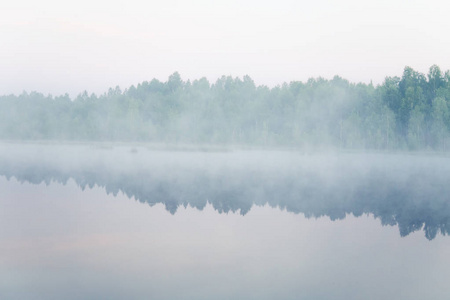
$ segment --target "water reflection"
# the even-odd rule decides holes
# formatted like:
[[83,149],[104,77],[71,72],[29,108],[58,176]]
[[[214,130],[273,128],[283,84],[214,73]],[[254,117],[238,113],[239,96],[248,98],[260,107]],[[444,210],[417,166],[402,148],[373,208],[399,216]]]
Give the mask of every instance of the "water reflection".
[[[202,210],[209,202],[219,213],[238,212],[244,216],[254,205],[267,205],[310,217],[328,216],[332,220],[344,219],[348,213],[357,216],[370,214],[379,219],[383,225],[397,225],[402,237],[419,230],[424,230],[427,239],[433,240],[439,232],[445,236],[450,230],[449,184],[450,174],[447,169],[447,158],[429,158],[390,156],[365,156],[345,155],[338,157],[306,157],[277,161],[268,159],[266,154],[255,160],[245,160],[249,154],[220,154],[229,158],[226,162],[218,157],[204,159],[202,164],[184,163],[190,160],[188,153],[182,160],[173,160],[177,153],[165,155],[166,162],[161,157],[145,162],[143,157],[132,158],[134,164],[131,168],[128,160],[121,164],[117,157],[104,160],[74,162],[72,156],[70,164],[62,163],[66,158],[55,161],[43,159],[13,159],[5,156],[0,162],[0,175],[35,184],[57,182],[65,185],[72,178],[82,190],[96,186],[104,188],[108,194],[117,195],[120,191],[129,197],[150,205],[162,203],[169,212],[174,214],[180,206],[190,206]],[[152,156],[151,152],[142,155]]]

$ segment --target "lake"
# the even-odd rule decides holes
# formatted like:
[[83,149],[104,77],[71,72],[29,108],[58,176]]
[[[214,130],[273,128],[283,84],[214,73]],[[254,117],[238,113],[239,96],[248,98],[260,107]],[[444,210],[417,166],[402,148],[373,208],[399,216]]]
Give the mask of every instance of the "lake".
[[450,276],[450,240],[447,236],[450,229],[450,157],[440,154],[382,153],[357,153],[214,149],[161,149],[140,145],[134,146],[94,144],[27,144],[1,143],[0,148],[0,299],[446,299],[450,292],[447,281]]

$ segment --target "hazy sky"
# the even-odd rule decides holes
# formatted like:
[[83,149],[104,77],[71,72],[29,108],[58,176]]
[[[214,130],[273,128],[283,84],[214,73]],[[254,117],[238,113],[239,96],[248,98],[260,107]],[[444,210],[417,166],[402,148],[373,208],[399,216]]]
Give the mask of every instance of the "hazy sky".
[[450,17],[450,2],[441,0],[379,0],[375,1],[339,0],[291,1],[287,0],[269,1],[239,1],[235,0],[217,1],[196,0],[186,1],[169,0],[163,1],[92,1],[15,0],[0,3],[0,95],[34,90],[55,95],[67,92],[73,96],[83,91],[102,93],[118,84],[123,88],[154,78],[164,80],[177,70],[184,80],[206,77],[212,82],[222,75],[242,76],[248,74],[257,84],[276,85],[285,81],[302,80],[319,76],[330,78],[337,74],[354,82],[368,82],[381,83],[385,76],[400,76],[406,64],[425,74],[431,65],[437,64],[444,70],[450,69]]

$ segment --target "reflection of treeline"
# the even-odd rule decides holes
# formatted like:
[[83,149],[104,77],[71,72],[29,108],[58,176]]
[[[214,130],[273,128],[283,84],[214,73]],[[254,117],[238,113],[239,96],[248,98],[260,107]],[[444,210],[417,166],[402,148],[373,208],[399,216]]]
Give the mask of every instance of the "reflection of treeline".
[[174,214],[180,206],[189,206],[202,210],[209,202],[218,213],[238,212],[245,215],[253,205],[277,207],[295,213],[303,213],[307,218],[327,216],[332,220],[344,219],[348,213],[357,216],[368,214],[380,219],[383,225],[398,225],[402,237],[412,232],[423,229],[427,238],[431,240],[440,232],[445,235],[450,233],[450,205],[448,198],[450,187],[447,180],[432,170],[412,173],[403,180],[396,180],[396,174],[388,174],[380,170],[364,173],[345,174],[347,176],[335,176],[330,180],[311,170],[297,170],[275,177],[259,172],[250,171],[237,174],[228,170],[215,175],[197,170],[178,170],[175,175],[165,175],[158,172],[144,171],[133,173],[115,173],[105,169],[98,168],[81,171],[63,171],[57,167],[50,167],[39,165],[23,167],[5,162],[0,164],[0,174],[9,178],[13,177],[22,182],[29,182],[35,184],[57,182],[64,184],[72,178],[80,188],[99,186],[106,189],[106,193],[116,195],[121,191],[128,197],[150,205],[163,204],[170,213]]
[[383,84],[375,87],[371,84],[353,84],[337,76],[331,80],[311,79],[306,82],[293,82],[272,88],[256,86],[250,77],[246,76],[242,79],[223,76],[212,84],[205,79],[183,82],[177,72],[170,76],[166,83],[154,79],[122,91],[117,87],[100,96],[84,93],[72,100],[67,96],[52,97],[36,93],[0,97],[0,139],[81,140],[134,141],[183,143],[219,143],[296,146],[324,146],[365,149],[431,149],[448,150],[450,123],[449,105],[450,101],[450,72],[443,74],[437,66],[432,66],[426,76],[406,67],[402,77],[387,77]]

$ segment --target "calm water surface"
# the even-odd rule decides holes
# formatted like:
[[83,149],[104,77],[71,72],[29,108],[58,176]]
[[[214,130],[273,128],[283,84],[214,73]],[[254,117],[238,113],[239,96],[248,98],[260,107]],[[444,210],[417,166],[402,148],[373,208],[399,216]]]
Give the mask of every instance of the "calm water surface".
[[312,154],[285,151],[169,152],[156,151],[141,147],[100,147],[77,145],[26,145],[2,144],[0,148],[0,299],[446,299],[450,293],[448,282],[450,275],[450,240],[447,236],[450,226],[450,158],[439,155],[359,154]]

